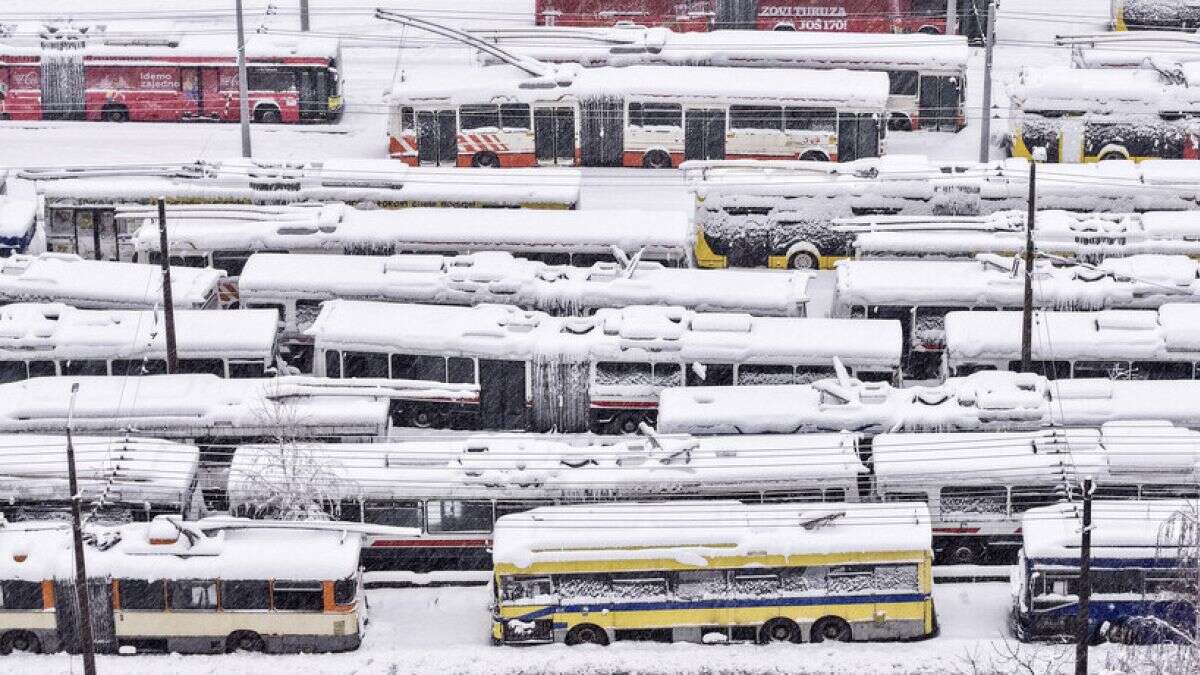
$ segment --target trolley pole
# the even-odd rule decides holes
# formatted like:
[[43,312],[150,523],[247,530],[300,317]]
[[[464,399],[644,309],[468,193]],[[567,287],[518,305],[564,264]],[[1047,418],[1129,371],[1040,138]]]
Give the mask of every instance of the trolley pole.
[[1030,164],[1027,220],[1026,227],[1026,243],[1024,259],[1024,284],[1021,347],[1021,372],[1032,372],[1032,340],[1033,302],[1034,246],[1034,233],[1036,214],[1036,170],[1037,162],[1031,159]]
[[1076,642],[1075,675],[1088,675],[1088,642],[1090,637],[1089,614],[1089,606],[1091,590],[1090,575],[1092,509],[1093,482],[1090,477],[1083,481],[1083,510],[1080,557],[1080,572],[1078,594],[1078,611],[1076,621]]
[[990,155],[990,138],[991,128],[993,60],[995,41],[996,1],[990,0],[988,10],[985,61],[985,65],[983,89],[983,100],[981,108],[981,129],[979,159],[981,163],[988,162]]
[[250,119],[248,95],[248,89],[242,0],[235,0],[236,10],[237,56],[239,99],[239,114],[241,133],[241,141],[242,157],[247,158],[252,156],[250,132]]
[[306,32],[310,31],[310,23],[309,0],[299,0],[300,24],[300,29],[302,32]]
[[159,250],[162,274],[162,291],[166,329],[167,364],[167,374],[174,374],[178,372],[177,347],[174,314],[167,230],[166,203],[164,198],[159,198],[158,203],[158,214],[160,246]]
[[68,469],[68,487],[70,494],[75,572],[76,599],[79,617],[79,637],[84,666],[84,675],[96,675],[93,632],[91,621],[90,602],[82,536],[81,501],[77,480],[75,457],[71,432],[73,413],[79,385],[77,381],[71,386],[66,428],[66,450]]

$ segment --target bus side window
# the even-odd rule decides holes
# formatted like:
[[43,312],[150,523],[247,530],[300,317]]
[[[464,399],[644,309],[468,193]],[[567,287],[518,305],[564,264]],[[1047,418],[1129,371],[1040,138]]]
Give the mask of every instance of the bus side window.
[[917,71],[888,71],[889,81],[889,95],[916,96],[918,93],[918,84],[919,80]]
[[686,369],[686,386],[733,386],[734,374],[734,368],[732,364],[706,364],[692,363]]
[[214,251],[212,254],[213,268],[224,270],[229,277],[237,277],[241,275],[249,256],[248,252],[232,251]]
[[419,503],[415,501],[406,501],[374,500],[365,502],[363,509],[363,523],[401,527],[420,527],[420,512]]
[[325,365],[325,376],[332,378],[342,378],[341,357],[340,351],[335,350],[329,350],[324,353]]
[[345,351],[343,357],[344,378],[388,378],[388,355],[384,353]]
[[401,107],[400,112],[400,118],[401,130],[404,132],[414,132],[415,128],[415,116],[414,109],[410,107]]
[[38,361],[32,361],[28,363],[29,373],[29,378],[44,377],[52,377],[58,375],[54,361],[40,360]]
[[211,374],[220,377],[225,377],[225,363],[220,359],[196,358],[179,359],[179,373],[184,374]]
[[296,300],[296,314],[295,321],[297,330],[302,331],[310,328],[320,314],[322,300],[302,299]]
[[391,379],[403,379],[427,381],[445,383],[447,379],[446,366],[446,358],[441,356],[393,354],[391,358]]
[[28,375],[28,369],[25,361],[0,361],[0,383],[6,383],[15,382],[27,379]]
[[493,523],[492,506],[490,502],[480,501],[446,500],[432,500],[427,503],[427,528],[429,532],[488,532],[492,530]]
[[234,580],[234,581],[221,581],[221,607],[225,610],[266,610],[270,608],[270,586],[268,581],[262,580]]
[[460,129],[464,131],[483,129],[497,129],[501,128],[499,107],[495,104],[477,104],[473,105],[463,105],[460,109]]
[[208,610],[217,608],[217,582],[206,580],[175,580],[171,582],[170,605],[172,610]]
[[161,359],[115,359],[112,363],[112,374],[115,376],[135,376],[161,374],[166,374],[167,370],[166,365],[166,361]]
[[228,366],[229,372],[229,377],[233,379],[245,379],[260,378],[266,375],[264,363],[261,361],[251,361],[249,362],[229,362]]
[[757,106],[735,105],[730,107],[729,128],[745,130],[770,130],[783,131],[783,112],[782,107],[768,106]]
[[165,587],[163,581],[148,581],[132,579],[122,579],[119,584],[120,608],[126,610],[144,610],[163,611],[166,605],[165,600]]
[[23,581],[7,580],[0,583],[0,610],[43,610],[43,600],[41,583],[34,581]]
[[835,132],[837,127],[837,113],[835,108],[807,108],[787,107],[785,111],[785,128],[790,131],[824,131]]
[[447,357],[447,382],[453,384],[457,383],[466,384],[476,384],[475,363],[473,358],[457,357]]
[[272,605],[275,610],[284,611],[301,611],[320,612],[324,609],[323,587],[321,581],[307,581],[277,580],[273,582],[272,595]]
[[73,359],[59,362],[60,372],[65,376],[107,376],[109,373],[108,366],[108,362],[103,360],[93,360]]
[[500,104],[500,125],[502,129],[531,129],[531,109],[528,104],[514,103]]

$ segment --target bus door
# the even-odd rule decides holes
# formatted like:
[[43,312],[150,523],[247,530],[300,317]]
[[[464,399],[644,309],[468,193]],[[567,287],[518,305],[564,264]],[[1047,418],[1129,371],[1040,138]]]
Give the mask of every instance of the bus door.
[[943,76],[924,76],[920,77],[919,108],[920,128],[939,131],[958,131],[958,114],[961,98],[960,78]]
[[416,128],[418,139],[418,160],[421,165],[448,166],[456,166],[458,151],[457,134],[457,119],[455,110],[416,111]]
[[204,105],[204,90],[201,69],[197,67],[181,67],[180,71],[181,91],[181,118],[195,117],[201,115]]
[[726,109],[692,109],[685,110],[685,160],[720,160],[725,158],[726,148]]
[[[108,579],[89,578],[87,581],[89,606],[95,651],[99,653],[117,653],[113,612],[112,582]],[[77,597],[74,581],[56,580],[54,586],[55,615],[63,647],[68,653],[81,653],[81,637],[79,633],[79,615]]]
[[575,165],[575,111],[573,107],[547,107],[534,109],[533,114],[535,153],[538,164],[567,165]]
[[838,120],[838,162],[852,161],[861,158],[879,156],[880,124],[879,115],[871,113],[839,113]]
[[526,364],[521,361],[489,360],[479,359],[480,406],[480,427],[485,429],[508,430],[523,430],[527,428],[526,385]]
[[305,120],[314,119],[322,119],[327,117],[329,106],[329,97],[327,89],[328,72],[323,69],[301,69],[299,73],[299,95],[300,117]]

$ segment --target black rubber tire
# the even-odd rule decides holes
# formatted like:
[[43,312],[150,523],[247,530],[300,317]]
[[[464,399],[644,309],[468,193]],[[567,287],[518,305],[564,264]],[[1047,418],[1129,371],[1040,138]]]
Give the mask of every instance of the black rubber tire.
[[984,550],[981,543],[968,541],[964,540],[960,540],[947,547],[944,553],[945,560],[947,564],[957,564],[961,565],[972,564],[979,564],[983,561],[984,555]]
[[898,114],[894,114],[888,117],[887,125],[888,131],[913,131],[911,119],[904,115]]
[[567,634],[564,640],[565,644],[572,646],[584,644],[592,644],[604,646],[609,645],[609,640],[606,632],[599,627],[592,624],[581,624],[572,628]]
[[255,121],[259,123],[268,124],[278,124],[282,122],[282,117],[280,112],[277,108],[267,107],[255,112]]
[[663,169],[672,168],[672,163],[670,155],[661,150],[651,150],[644,156],[642,164],[643,168],[654,169]]
[[763,644],[788,642],[793,643],[798,643],[802,641],[802,633],[800,627],[792,620],[785,618],[775,618],[766,622],[759,630],[759,642]]
[[26,631],[18,631],[9,632],[0,637],[0,655],[8,655],[14,652],[31,653],[41,653],[41,647],[40,640],[34,635]]
[[129,113],[126,107],[118,105],[111,105],[102,109],[101,116],[103,121],[119,123],[129,121]]
[[1099,161],[1111,161],[1126,160],[1127,158],[1119,153],[1113,152],[1109,152],[1099,157]]
[[227,639],[226,644],[226,653],[242,652],[263,653],[266,651],[266,647],[265,642],[261,636],[256,633],[249,631],[240,631],[231,634]]
[[619,413],[608,423],[607,428],[610,433],[616,435],[632,435],[638,433],[640,423],[645,420],[641,415],[634,413]]
[[814,623],[811,632],[811,641],[817,643],[826,641],[841,642],[851,641],[853,634],[851,627],[845,620],[838,617],[823,617]]
[[497,155],[491,152],[481,152],[474,155],[471,163],[472,167],[483,168],[500,168],[500,161]]
[[810,151],[803,153],[800,157],[800,161],[815,161],[828,162],[829,158],[825,153],[818,151]]
[[806,251],[799,251],[788,257],[788,268],[795,270],[810,270],[814,271],[819,269],[819,259],[810,252]]

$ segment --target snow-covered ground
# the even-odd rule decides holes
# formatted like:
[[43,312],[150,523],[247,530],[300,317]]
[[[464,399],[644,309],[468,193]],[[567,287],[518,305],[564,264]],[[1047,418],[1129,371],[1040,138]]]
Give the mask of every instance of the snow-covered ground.
[[[1038,675],[1061,672],[1072,665],[1070,653],[1062,645],[1021,645],[1007,636],[1006,619],[1010,594],[1006,583],[942,584],[935,589],[935,602],[941,632],[938,637],[918,642],[780,645],[717,645],[625,643],[607,647],[568,647],[561,645],[529,647],[497,647],[490,645],[489,589],[485,587],[369,590],[370,620],[363,646],[356,652],[332,655],[269,655],[184,656],[174,655],[100,656],[97,668],[106,675],[145,673],[175,673],[189,675],[301,672],[305,675],[386,674],[475,675],[606,674],[610,673],[736,675],[800,673],[811,674],[914,674],[1026,672],[1020,663],[1059,663],[1063,669],[1037,668]],[[6,673],[74,674],[81,671],[79,656],[57,655],[2,657]],[[1109,646],[1092,649],[1093,672],[1103,672]]]

